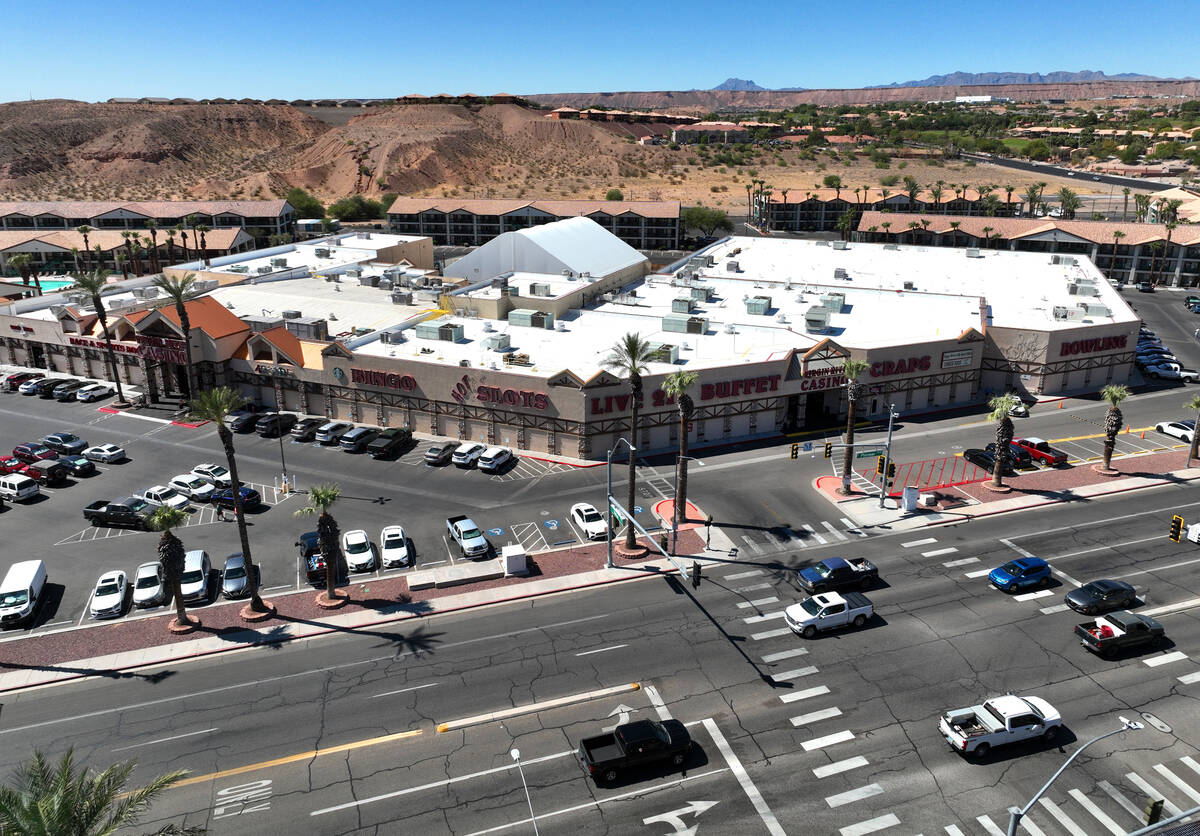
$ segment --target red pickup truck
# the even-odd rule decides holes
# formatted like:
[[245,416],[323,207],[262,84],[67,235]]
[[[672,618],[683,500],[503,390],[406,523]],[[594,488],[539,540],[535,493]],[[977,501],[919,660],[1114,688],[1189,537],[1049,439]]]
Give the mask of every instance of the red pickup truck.
[[1050,446],[1045,440],[1033,437],[1015,438],[1013,444],[1028,452],[1033,461],[1040,462],[1053,466],[1067,464],[1068,457],[1066,453]]

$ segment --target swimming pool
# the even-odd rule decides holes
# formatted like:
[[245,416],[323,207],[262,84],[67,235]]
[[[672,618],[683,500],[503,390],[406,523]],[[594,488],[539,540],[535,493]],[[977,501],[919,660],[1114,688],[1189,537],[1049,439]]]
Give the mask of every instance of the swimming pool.
[[43,292],[44,293],[54,292],[73,285],[74,281],[70,279],[41,279],[40,282]]

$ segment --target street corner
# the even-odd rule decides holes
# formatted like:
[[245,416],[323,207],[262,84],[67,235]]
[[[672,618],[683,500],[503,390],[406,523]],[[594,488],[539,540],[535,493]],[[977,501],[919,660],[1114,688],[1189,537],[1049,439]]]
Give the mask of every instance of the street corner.
[[[709,516],[701,510],[692,502],[688,500],[685,507],[684,520],[676,530],[681,531],[703,527]],[[675,502],[674,498],[667,498],[659,501],[652,506],[652,513],[661,520],[664,527],[669,527],[674,514]]]
[[872,496],[856,488],[852,483],[848,494],[841,494],[842,482],[840,477],[833,475],[825,475],[815,479],[812,484],[813,489],[821,496],[833,504],[849,503],[858,500],[868,499]]

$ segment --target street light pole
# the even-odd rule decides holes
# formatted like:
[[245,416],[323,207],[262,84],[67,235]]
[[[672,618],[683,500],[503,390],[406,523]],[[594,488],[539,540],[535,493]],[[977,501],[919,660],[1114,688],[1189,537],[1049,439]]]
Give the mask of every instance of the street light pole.
[[1130,730],[1140,730],[1144,728],[1143,723],[1131,721],[1124,717],[1118,717],[1122,724],[1120,728],[1100,735],[1086,742],[1075,751],[1051,777],[1046,783],[1030,800],[1021,810],[1013,809],[1011,812],[1006,836],[1016,836],[1017,829],[1021,820],[1069,765],[1087,748],[1093,744],[1108,737]]
[[[637,450],[625,437],[618,437],[613,447],[607,451],[606,462],[606,499],[608,523],[607,527],[606,542],[607,549],[606,568],[614,568],[613,555],[613,520],[612,495],[611,460],[614,452],[623,442],[629,449],[631,458]],[[626,513],[632,513],[632,509],[626,509]]]
[[514,747],[510,751],[510,755],[516,764],[520,774],[528,805],[535,836],[538,836],[538,830],[530,796],[520,759],[520,753],[519,749]]

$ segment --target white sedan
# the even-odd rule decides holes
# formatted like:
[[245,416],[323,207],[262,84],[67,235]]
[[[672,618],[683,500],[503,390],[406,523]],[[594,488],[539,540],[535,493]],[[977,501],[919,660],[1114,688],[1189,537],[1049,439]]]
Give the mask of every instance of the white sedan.
[[198,501],[206,501],[210,499],[215,491],[215,485],[194,474],[180,474],[169,481],[168,486],[183,495]]
[[1175,422],[1161,422],[1156,425],[1155,429],[1159,432],[1186,442],[1192,442],[1193,431],[1195,422],[1190,420]]
[[189,508],[189,498],[183,494],[171,487],[160,485],[156,485],[144,491],[139,497],[152,506],[161,507],[167,507],[183,510]]
[[348,566],[351,571],[369,571],[375,567],[375,555],[374,546],[364,530],[354,530],[343,533],[342,538],[342,549]]
[[123,461],[126,457],[126,453],[124,449],[117,445],[113,444],[103,444],[88,448],[83,451],[83,456],[88,459],[94,462],[109,463]]
[[122,614],[127,585],[126,576],[123,571],[117,570],[103,574],[98,581],[91,600],[90,611],[92,618],[106,618],[117,617]]
[[604,518],[593,505],[586,503],[577,503],[570,508],[571,517],[577,525],[589,539],[606,539],[608,531],[608,525]]
[[383,567],[388,568],[396,566],[411,566],[411,557],[408,547],[408,542],[405,530],[400,525],[393,525],[382,528],[380,535],[381,560]]
[[133,605],[140,608],[158,606],[166,601],[166,593],[163,569],[160,563],[156,561],[140,564],[135,573],[135,578],[133,586]]
[[230,472],[224,467],[220,465],[208,463],[204,463],[196,466],[192,469],[191,473],[201,478],[219,488],[227,488],[231,487],[232,483]]
[[114,392],[109,386],[99,383],[94,383],[80,388],[75,395],[77,401],[82,402],[90,402],[102,399],[111,396]]

